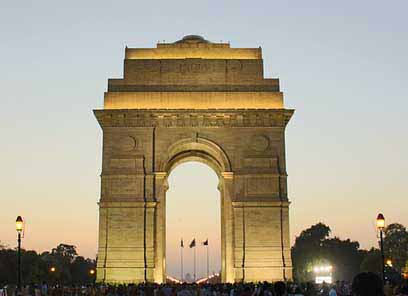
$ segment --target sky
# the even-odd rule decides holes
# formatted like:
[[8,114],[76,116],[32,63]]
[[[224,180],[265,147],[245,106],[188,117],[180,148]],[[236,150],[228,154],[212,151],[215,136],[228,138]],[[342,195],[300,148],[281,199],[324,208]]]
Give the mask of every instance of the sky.
[[[188,272],[192,278],[194,274],[194,252],[196,252],[196,279],[206,277],[207,269],[207,250],[208,252],[208,269],[210,274],[217,273],[221,271],[221,204],[220,193],[217,188],[219,181],[218,177],[215,172],[207,165],[197,162],[187,162],[179,165],[170,174],[168,179],[169,189],[166,195],[166,265],[167,273],[181,279],[181,251],[183,252],[183,275],[185,280]],[[194,238],[196,241],[196,249],[188,247]],[[184,248],[180,250],[180,242],[183,238]],[[208,247],[203,246],[203,242],[208,239]],[[187,184],[191,186],[184,186]]]
[[[49,249],[61,242],[77,245],[80,254],[94,258],[97,245],[99,178],[101,167],[101,131],[92,113],[93,109],[101,108],[108,78],[122,77],[124,47],[154,47],[158,40],[175,41],[188,34],[199,34],[212,41],[230,41],[232,47],[263,47],[265,77],[279,77],[285,96],[286,107],[297,109],[286,131],[288,187],[291,204],[290,220],[292,241],[302,230],[320,221],[330,225],[333,235],[359,241],[364,249],[376,245],[375,216],[383,211],[388,223],[397,222],[408,225],[407,181],[408,165],[408,121],[407,117],[408,39],[407,1],[329,1],[325,0],[293,1],[105,1],[101,0],[77,1],[27,1],[0,1],[0,142],[1,146],[0,161],[0,241],[10,246],[15,246],[14,222],[17,215],[22,215],[27,222],[23,247],[40,251]],[[183,166],[173,172],[175,195],[181,200],[193,192],[195,186],[179,180],[190,177]],[[210,186],[215,174],[208,168],[204,175],[200,164],[187,164],[191,175],[200,175],[203,184]],[[172,204],[167,212],[175,220],[182,211]],[[213,223],[213,232],[219,231],[219,226]]]

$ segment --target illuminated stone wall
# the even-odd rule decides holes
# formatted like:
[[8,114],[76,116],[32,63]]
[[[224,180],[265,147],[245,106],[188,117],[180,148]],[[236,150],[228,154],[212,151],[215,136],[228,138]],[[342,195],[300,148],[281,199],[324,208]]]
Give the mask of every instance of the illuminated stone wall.
[[221,206],[221,232],[222,282],[290,279],[292,275],[290,252],[288,206],[284,136],[285,128],[294,111],[284,108],[282,93],[277,79],[264,79],[261,49],[235,49],[224,43],[211,43],[197,36],[188,36],[174,43],[160,43],[156,49],[126,49],[124,79],[110,79],[105,97],[104,109],[93,111],[103,131],[103,159],[102,163],[97,280],[101,282],[122,282],[165,281],[165,200],[167,188],[167,177],[172,169],[180,163],[192,160],[204,162],[214,169],[220,178]]

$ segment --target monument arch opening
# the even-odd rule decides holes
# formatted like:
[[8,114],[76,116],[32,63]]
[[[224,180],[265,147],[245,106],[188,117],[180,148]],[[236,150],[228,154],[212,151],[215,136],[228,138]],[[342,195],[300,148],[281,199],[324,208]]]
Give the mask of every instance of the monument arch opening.
[[[230,193],[225,187],[228,183],[224,178],[229,178],[231,174],[231,166],[229,158],[220,146],[215,142],[199,136],[197,132],[190,137],[184,138],[176,141],[168,147],[167,151],[162,155],[163,159],[159,167],[161,171],[162,184],[162,190],[158,196],[161,201],[161,205],[158,209],[157,214],[157,225],[161,225],[166,222],[164,218],[166,210],[166,195],[168,188],[168,176],[178,165],[193,161],[202,163],[208,166],[215,172],[218,177],[218,188],[220,196],[221,232],[221,279],[226,282],[227,274],[227,267],[232,263],[227,261],[232,259],[227,257],[233,244],[232,236],[225,235],[227,231],[232,231],[227,228],[232,226],[225,219],[229,218],[231,203]],[[160,236],[156,241],[162,241],[162,245],[157,248],[159,252],[164,251],[163,260],[165,260],[165,235],[162,234],[166,229],[165,225],[156,235]],[[163,268],[163,274],[165,274],[165,264],[162,264]]]
[[93,111],[103,131],[103,149],[99,214],[99,240],[97,270],[97,281],[111,283],[164,282],[166,278],[166,240],[165,201],[169,173],[179,164],[188,161],[200,161],[211,167],[218,174],[221,199],[221,278],[222,282],[253,281],[273,281],[291,278],[292,271],[290,254],[289,225],[285,144],[285,129],[294,111],[284,107],[283,98],[278,79],[264,78],[261,48],[231,48],[229,43],[213,43],[199,36],[191,35],[173,43],[159,43],[156,48],[126,48],[123,79],[108,79],[108,88],[104,96],[104,109]]
[[[195,161],[190,161],[179,164],[168,176],[168,189],[166,196],[166,275],[185,281],[193,281],[196,273],[196,279],[205,278],[207,274],[218,273],[221,271],[221,206],[220,192],[218,188],[219,178],[215,171],[207,165],[203,163]],[[195,239],[196,244],[195,248],[188,248],[193,239]],[[197,256],[194,265],[194,252]],[[207,240],[207,245],[202,244]],[[186,277],[187,272],[191,277]]]

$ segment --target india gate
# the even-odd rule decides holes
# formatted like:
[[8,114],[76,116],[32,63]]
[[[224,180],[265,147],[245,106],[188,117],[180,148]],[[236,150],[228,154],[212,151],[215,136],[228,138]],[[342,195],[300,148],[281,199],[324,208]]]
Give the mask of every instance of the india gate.
[[210,42],[199,36],[190,35],[171,43],[158,43],[156,48],[126,48],[125,53],[123,78],[108,79],[108,88],[104,95],[104,108],[93,111],[103,131],[103,153],[101,177],[101,194],[99,204],[99,242],[97,266],[97,281],[109,283],[166,282],[166,192],[168,188],[167,178],[172,170],[182,162],[195,161],[205,163],[218,174],[221,208],[221,282],[244,282],[272,281],[292,278],[292,270],[289,235],[289,203],[287,193],[287,178],[285,154],[285,129],[294,111],[285,108],[278,78],[264,78],[262,48],[232,48],[229,43]]

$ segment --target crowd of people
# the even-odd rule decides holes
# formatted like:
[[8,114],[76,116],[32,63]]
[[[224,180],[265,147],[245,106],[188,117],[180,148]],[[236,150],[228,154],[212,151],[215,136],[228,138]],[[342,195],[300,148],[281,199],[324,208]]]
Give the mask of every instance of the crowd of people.
[[342,281],[334,284],[315,284],[310,282],[302,284],[278,282],[272,283],[257,283],[213,284],[206,283],[200,284],[182,283],[184,284],[146,284],[112,285],[96,284],[81,286],[61,286],[57,285],[49,286],[47,283],[27,285],[22,288],[20,293],[14,286],[7,286],[0,290],[0,296],[16,296],[20,295],[29,296],[78,296],[82,295],[101,296],[408,296],[408,281],[398,285],[383,284],[381,279],[375,273],[361,273],[355,277],[352,283]]

